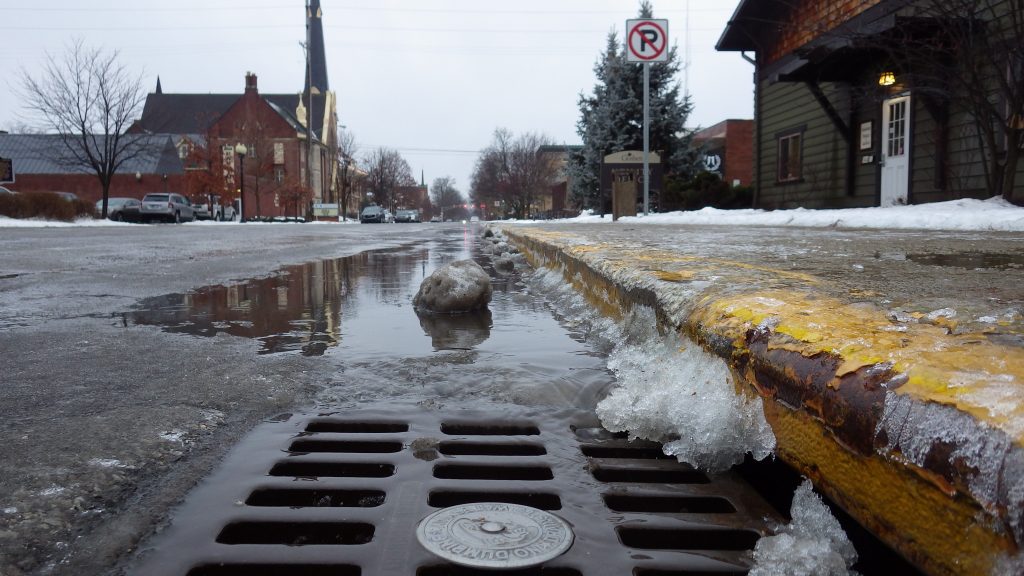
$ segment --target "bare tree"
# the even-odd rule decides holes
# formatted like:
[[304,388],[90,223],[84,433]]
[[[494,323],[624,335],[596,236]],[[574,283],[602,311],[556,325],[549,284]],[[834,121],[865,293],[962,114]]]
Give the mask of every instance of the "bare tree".
[[117,50],[109,53],[85,46],[81,39],[72,43],[61,58],[48,54],[46,63],[35,77],[23,68],[21,72],[22,91],[21,98],[30,114],[44,130],[58,134],[63,146],[58,160],[69,166],[80,167],[95,173],[102,187],[102,216],[106,218],[110,184],[118,169],[144,152],[142,136],[125,134],[133,120],[138,117],[145,98],[141,75],[135,77],[119,62]]
[[379,205],[393,211],[396,198],[396,190],[399,186],[408,185],[415,182],[409,165],[397,150],[381,147],[368,154],[364,161],[367,173],[366,182],[369,192],[373,193],[375,202]]
[[[1024,143],[1024,0],[925,0],[915,3],[916,9],[897,31],[899,48],[891,43],[890,57],[911,72],[917,90],[930,97],[932,112],[944,123],[949,120],[947,106],[952,113],[965,113],[972,119],[983,160],[985,183],[989,192],[1018,203],[1024,202],[1024,197],[1014,197],[1021,153]],[[926,17],[935,31],[932,35],[920,35],[919,17]]]
[[559,169],[552,159],[538,151],[541,147],[553,143],[548,137],[529,132],[516,137],[506,129],[499,128],[495,132],[491,145],[484,149],[477,161],[472,180],[471,197],[474,204],[502,202],[505,208],[505,214],[518,218],[528,218],[535,212],[539,199],[548,191]]
[[352,186],[356,172],[355,158],[358,148],[354,134],[349,131],[341,131],[339,135],[337,145],[337,156],[339,168],[340,182],[339,212],[343,220],[346,219],[347,209],[351,199]]
[[455,179],[449,176],[435,178],[431,187],[431,195],[434,206],[441,210],[442,219],[446,208],[463,204],[465,201],[463,194],[455,187]]

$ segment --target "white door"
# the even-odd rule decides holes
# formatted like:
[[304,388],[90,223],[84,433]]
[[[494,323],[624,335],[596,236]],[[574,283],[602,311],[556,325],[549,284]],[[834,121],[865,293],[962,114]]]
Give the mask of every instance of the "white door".
[[903,96],[883,101],[883,118],[881,152],[882,163],[881,186],[881,206],[905,205],[908,200],[909,179],[910,127],[909,120],[910,96]]

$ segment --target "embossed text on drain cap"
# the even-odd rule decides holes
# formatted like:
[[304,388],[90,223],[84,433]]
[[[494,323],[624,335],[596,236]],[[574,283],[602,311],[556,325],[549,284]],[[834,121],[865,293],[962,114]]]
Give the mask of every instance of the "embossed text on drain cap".
[[555,515],[535,508],[509,503],[483,502],[447,507],[424,518],[417,527],[417,539],[428,551],[453,563],[472,567],[496,569],[511,569],[537,565],[557,557],[569,549],[573,541],[573,534],[568,524]]

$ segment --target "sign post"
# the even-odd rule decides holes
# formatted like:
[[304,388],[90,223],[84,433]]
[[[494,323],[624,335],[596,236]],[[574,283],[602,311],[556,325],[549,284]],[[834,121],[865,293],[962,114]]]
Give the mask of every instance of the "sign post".
[[651,62],[666,62],[668,58],[667,42],[668,32],[668,20],[642,19],[630,19],[626,24],[627,61],[642,63],[644,88],[643,99],[643,136],[644,160],[643,164],[644,216],[649,214],[649,150],[650,98],[649,91]]

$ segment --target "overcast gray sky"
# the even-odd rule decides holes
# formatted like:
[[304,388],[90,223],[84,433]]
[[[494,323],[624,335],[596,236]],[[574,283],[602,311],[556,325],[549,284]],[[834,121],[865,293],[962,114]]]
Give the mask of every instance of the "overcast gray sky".
[[[422,169],[428,182],[449,174],[466,193],[476,151],[488,144],[495,127],[544,133],[560,143],[577,143],[578,94],[594,89],[593,66],[613,28],[622,36],[626,19],[636,17],[639,0],[517,0],[510,2],[469,0],[322,0],[329,80],[338,97],[340,122],[353,132],[362,151],[381,145],[396,148],[406,157],[418,179]],[[278,93],[300,92],[303,81],[304,0],[47,0],[0,0],[4,37],[0,58],[0,129],[10,129],[20,123],[21,106],[14,93],[19,69],[36,70],[48,52],[60,54],[72,38],[81,37],[88,45],[118,50],[125,63],[143,76],[147,90],[152,90],[159,74],[164,92],[242,93],[246,71],[258,74],[260,91]],[[688,74],[679,73],[679,82],[687,84],[695,106],[689,125],[706,127],[726,118],[752,118],[752,66],[735,53],[716,53],[713,47],[739,0],[654,0],[655,17],[669,19],[672,41],[690,62]]]

